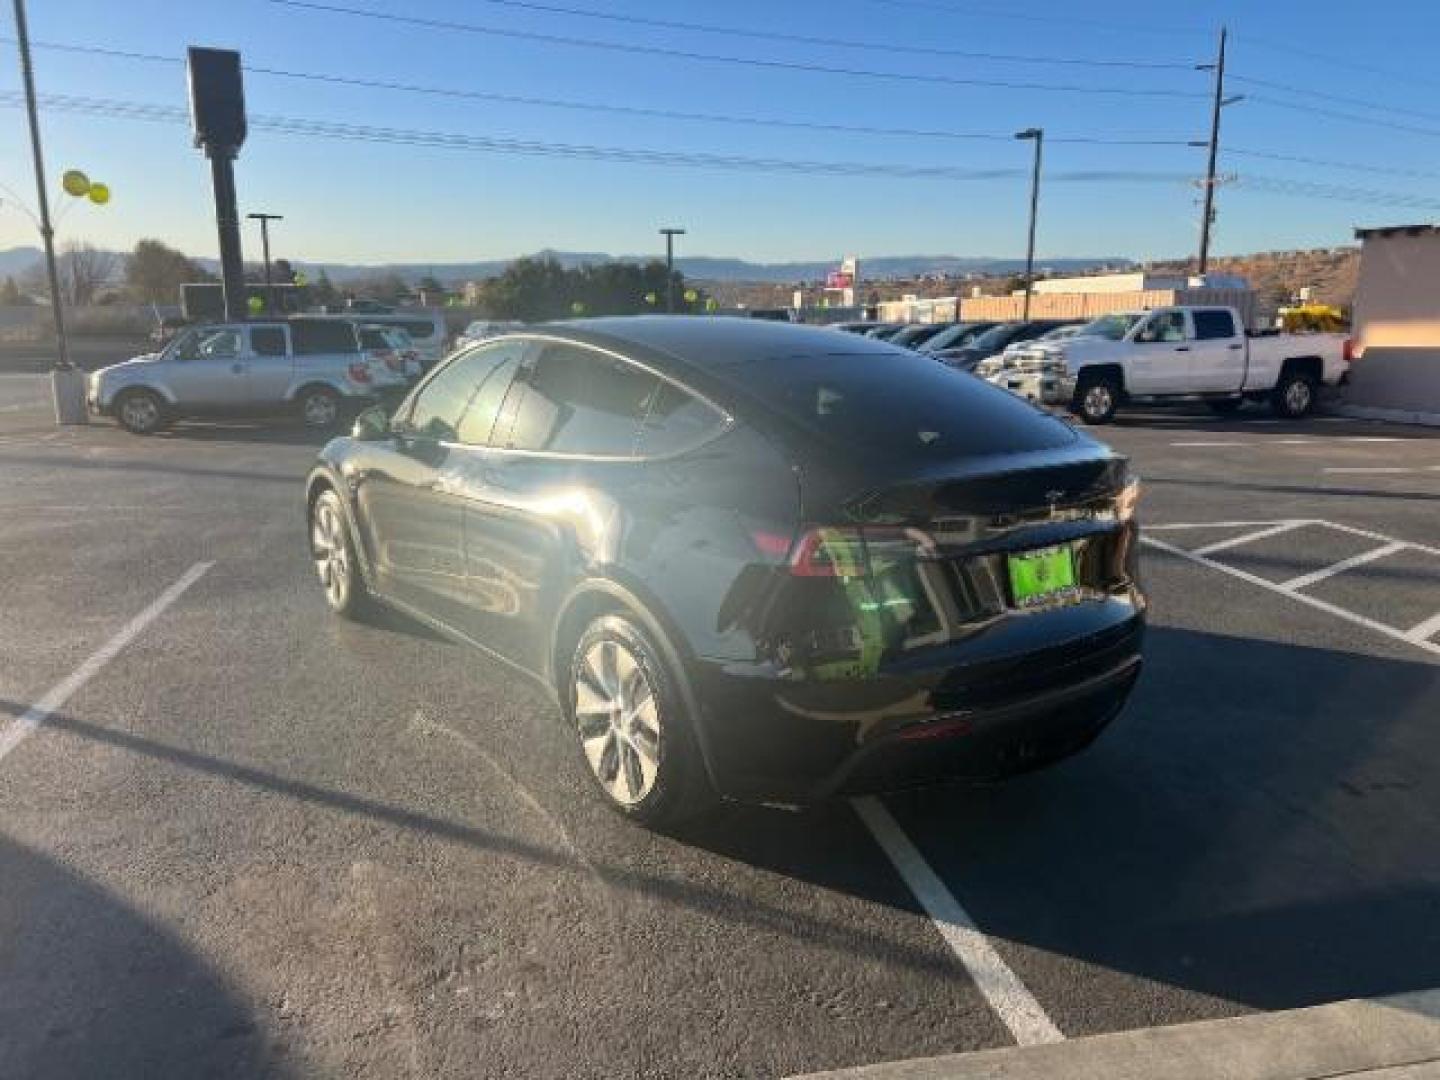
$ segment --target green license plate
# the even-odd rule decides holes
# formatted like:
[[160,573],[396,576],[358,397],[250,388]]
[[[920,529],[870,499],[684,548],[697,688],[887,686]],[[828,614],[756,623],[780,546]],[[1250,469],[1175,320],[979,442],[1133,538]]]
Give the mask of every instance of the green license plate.
[[1073,592],[1076,585],[1074,558],[1072,548],[1067,544],[1009,556],[1007,561],[1012,594],[1016,606],[1027,607],[1043,604]]

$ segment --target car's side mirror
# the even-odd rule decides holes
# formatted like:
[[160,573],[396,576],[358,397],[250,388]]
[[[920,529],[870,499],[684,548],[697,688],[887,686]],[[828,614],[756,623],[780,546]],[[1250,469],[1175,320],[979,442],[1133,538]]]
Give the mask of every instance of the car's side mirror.
[[390,419],[384,408],[377,405],[366,409],[357,415],[352,428],[352,438],[358,441],[382,441],[392,434]]

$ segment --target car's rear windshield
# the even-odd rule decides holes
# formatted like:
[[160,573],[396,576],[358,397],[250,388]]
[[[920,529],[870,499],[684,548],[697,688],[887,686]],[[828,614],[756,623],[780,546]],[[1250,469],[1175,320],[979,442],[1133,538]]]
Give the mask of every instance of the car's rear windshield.
[[717,370],[759,403],[765,404],[845,449],[888,456],[946,457],[1039,450],[1064,446],[1076,439],[1068,426],[1007,392],[928,357],[878,352],[783,356],[721,365]]

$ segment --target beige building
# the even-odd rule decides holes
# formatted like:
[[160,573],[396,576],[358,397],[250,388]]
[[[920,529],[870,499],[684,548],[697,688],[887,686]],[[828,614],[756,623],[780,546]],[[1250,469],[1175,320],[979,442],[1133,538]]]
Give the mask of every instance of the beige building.
[[[1223,305],[1238,308],[1248,326],[1254,323],[1254,295],[1245,279],[1226,274],[1195,277],[1138,272],[1121,274],[1049,279],[1036,282],[1029,307],[1032,319],[1088,319],[1112,312],[1180,305]],[[961,301],[962,320],[1012,320],[1022,318],[1025,306],[1023,292],[1007,296],[966,298]]]
[[1402,418],[1440,417],[1440,263],[1440,225],[1421,225],[1355,230],[1363,246],[1353,315],[1354,361],[1345,398],[1347,406],[1361,413]]

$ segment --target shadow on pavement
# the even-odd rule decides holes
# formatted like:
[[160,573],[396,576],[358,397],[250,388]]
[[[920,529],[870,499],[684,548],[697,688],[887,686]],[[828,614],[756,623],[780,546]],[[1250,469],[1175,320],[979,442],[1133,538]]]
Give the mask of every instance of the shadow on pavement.
[[1440,493],[1428,492],[1401,491],[1386,489],[1236,482],[1232,480],[1215,480],[1157,476],[1146,474],[1145,484],[1213,488],[1226,490],[1266,492],[1276,494],[1317,495],[1330,497],[1345,496],[1394,500],[1440,501]]
[[1440,729],[1440,666],[1179,629],[1152,628],[1147,670],[1127,711],[1089,752],[1052,770],[986,789],[934,791],[890,798],[892,808],[940,875],[988,934],[1066,958],[1264,1009],[1292,1008],[1349,997],[1386,994],[1440,986]]
[[111,894],[9,838],[0,836],[0,1076],[38,1080],[95,1077],[142,1080],[154,1077],[281,1077],[291,1075],[290,1069],[272,1059],[268,1033],[213,969],[184,943]]
[[[1203,408],[1154,409],[1147,411],[1127,410],[1118,414],[1112,425],[1118,429],[1152,430],[1204,439],[1227,434],[1247,434],[1278,437],[1312,437],[1318,440],[1382,434],[1387,438],[1422,441],[1440,438],[1440,433],[1426,427],[1389,424],[1343,417],[1331,417],[1288,420],[1277,418],[1265,408],[1252,407],[1230,416],[1218,416]],[[1085,429],[1098,434],[1103,433],[1104,427]]]

